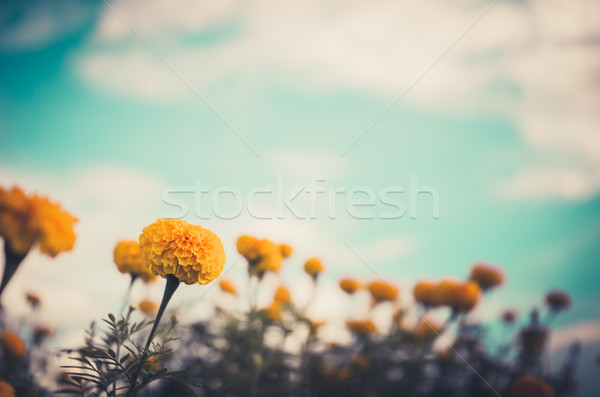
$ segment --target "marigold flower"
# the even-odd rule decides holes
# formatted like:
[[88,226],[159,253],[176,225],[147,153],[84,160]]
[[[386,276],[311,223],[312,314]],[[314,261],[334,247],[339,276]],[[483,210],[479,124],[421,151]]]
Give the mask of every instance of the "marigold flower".
[[471,280],[477,282],[483,291],[485,291],[498,286],[502,284],[504,280],[504,275],[501,269],[497,267],[487,264],[475,264],[471,270]]
[[444,305],[449,307],[456,311],[461,311],[468,312],[477,304],[480,290],[478,284],[474,282],[469,282],[462,284],[455,282],[446,280],[439,283],[434,292],[433,299],[434,306]]
[[502,314],[502,321],[506,324],[512,324],[516,321],[518,314],[516,310],[510,309],[506,309]]
[[0,343],[6,356],[12,359],[21,359],[25,357],[26,352],[26,348],[25,343],[18,334],[10,331],[5,331],[0,338]]
[[10,384],[5,381],[0,381],[0,397],[14,397],[15,393],[14,389]]
[[347,279],[342,279],[339,284],[341,289],[345,292],[349,294],[354,294],[359,288],[360,290],[360,284],[359,282],[355,280],[350,278],[345,278]]
[[396,287],[385,282],[379,281],[373,281],[367,287],[375,303],[386,301],[394,301],[397,299],[399,291]]
[[524,376],[515,380],[510,387],[509,392],[509,397],[555,397],[555,392],[552,386],[546,382],[531,376]]
[[26,295],[26,299],[33,309],[35,309],[39,307],[41,303],[41,300],[38,295],[35,294],[31,292],[27,292]]
[[144,228],[139,240],[140,255],[143,261],[150,269],[154,275],[165,277],[170,274],[174,275],[179,281],[188,284],[206,284],[217,278],[222,271],[225,261],[225,255],[222,243],[217,235],[199,225],[192,225],[180,219],[158,219],[157,221]]
[[0,234],[13,252],[23,256],[27,253],[35,242],[40,243],[40,251],[44,254],[54,257],[63,251],[67,251],[72,249],[76,237],[73,229],[73,225],[77,219],[61,209],[60,205],[50,202],[47,198],[43,198],[36,195],[28,198],[19,187],[13,187],[10,191],[0,188]]
[[321,273],[324,271],[324,267],[322,263],[319,259],[315,258],[310,258],[304,265],[304,271],[309,275],[315,278]]
[[357,334],[362,335],[369,335],[374,333],[377,329],[375,324],[370,320],[348,320],[346,323],[349,329]]
[[230,294],[235,295],[237,294],[236,288],[234,287],[232,283],[225,279],[221,279],[219,283],[219,286],[222,291]]
[[558,290],[554,290],[547,293],[545,300],[546,304],[547,304],[551,311],[556,312],[565,311],[569,309],[571,305],[571,299],[569,294],[563,291]]
[[291,295],[289,291],[286,287],[282,286],[279,286],[276,291],[274,295],[274,301],[279,304],[282,305],[286,304],[290,304],[292,300]]
[[282,317],[281,313],[280,306],[277,302],[273,302],[271,305],[263,309],[263,311],[271,321],[280,322],[282,321]]
[[423,319],[419,322],[417,326],[413,332],[413,337],[416,341],[420,342],[424,342],[435,338],[442,332],[443,328],[439,325],[428,320]]
[[274,272],[278,272],[281,266],[281,262],[284,257],[282,248],[269,240],[265,239],[259,240],[251,236],[244,235],[238,238],[237,245],[237,251],[248,260],[249,266],[249,272],[252,274],[257,274],[261,275],[268,271]]
[[436,285],[432,283],[426,282],[420,282],[415,285],[413,290],[413,294],[416,301],[426,306],[435,306],[435,297]]
[[129,274],[140,277],[145,282],[154,282],[157,276],[153,274],[143,262],[140,256],[139,249],[139,243],[136,241],[123,240],[118,242],[115,247],[113,254],[115,264],[117,265],[117,269],[122,273]]
[[145,314],[151,316],[155,315],[158,311],[158,307],[156,303],[150,300],[142,300],[138,305],[139,309]]
[[289,257],[292,253],[293,252],[292,247],[286,244],[282,244],[279,246],[282,255],[284,258]]

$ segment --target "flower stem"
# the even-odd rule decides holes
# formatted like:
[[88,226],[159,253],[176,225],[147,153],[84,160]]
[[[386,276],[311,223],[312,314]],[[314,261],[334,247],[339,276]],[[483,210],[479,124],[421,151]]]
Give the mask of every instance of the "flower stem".
[[21,255],[16,253],[10,248],[9,244],[6,240],[4,245],[5,257],[5,264],[1,283],[0,284],[0,297],[2,293],[10,280],[15,273],[19,265],[28,253]]
[[129,301],[130,298],[133,285],[138,276],[134,274],[131,274],[131,280],[125,295],[121,308],[119,312],[120,313],[122,314],[125,310]]

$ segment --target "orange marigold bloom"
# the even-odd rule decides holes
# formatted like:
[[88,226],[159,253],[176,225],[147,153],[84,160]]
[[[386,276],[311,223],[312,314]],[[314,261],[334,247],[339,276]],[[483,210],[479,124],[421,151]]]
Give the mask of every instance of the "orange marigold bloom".
[[43,198],[36,195],[28,198],[19,187],[13,187],[10,191],[0,188],[0,234],[15,254],[25,255],[36,241],[40,244],[40,251],[44,254],[54,257],[63,251],[67,251],[72,249],[76,237],[72,225],[78,220],[61,209],[60,205],[50,202],[47,198]]
[[230,294],[235,295],[237,294],[236,288],[234,287],[232,283],[225,279],[221,279],[219,283],[219,286],[222,291]]
[[27,301],[34,309],[40,306],[41,302],[41,300],[38,295],[35,294],[31,292],[27,292],[26,295],[26,299]]
[[149,267],[153,274],[164,277],[171,274],[186,284],[206,284],[214,280],[221,274],[225,261],[225,255],[222,243],[218,236],[211,231],[199,225],[192,225],[180,219],[159,219],[145,228],[139,238],[140,255],[144,263]]
[[315,258],[310,258],[304,265],[304,271],[308,274],[313,277],[317,277],[318,275],[324,271],[324,267],[322,263],[319,259]]
[[15,396],[15,392],[13,387],[8,383],[4,381],[0,381],[0,397],[13,397]]
[[366,335],[373,334],[377,329],[375,324],[370,320],[348,320],[346,323],[348,328],[352,331],[360,335]]
[[339,284],[341,289],[345,292],[349,294],[354,294],[359,288],[360,290],[360,284],[359,282],[355,280],[350,278],[345,278],[347,279],[342,279]]
[[129,274],[140,277],[145,282],[154,282],[157,276],[153,274],[143,262],[140,256],[139,249],[139,243],[136,241],[124,240],[118,242],[115,247],[113,254],[115,264],[117,265],[117,269],[122,273]]
[[286,244],[279,245],[281,253],[284,258],[289,257],[292,253],[293,252],[292,247]]
[[274,272],[278,272],[281,266],[281,262],[284,257],[282,248],[269,240],[265,239],[259,240],[254,237],[245,235],[238,238],[237,245],[238,252],[245,257],[248,261],[250,268],[249,270],[251,274],[262,274],[268,271]]
[[435,306],[435,297],[436,285],[432,283],[426,282],[420,282],[415,285],[413,290],[413,294],[416,301],[424,305],[429,306]]
[[385,282],[379,281],[375,281],[370,283],[367,287],[372,297],[376,303],[387,301],[394,301],[397,299],[399,291],[396,287],[389,284]]
[[552,386],[546,382],[531,376],[524,376],[515,380],[510,387],[508,397],[555,397],[555,392]]
[[443,328],[437,324],[432,322],[428,320],[423,319],[423,320],[419,322],[413,333],[413,337],[416,341],[420,342],[424,342],[435,338],[442,332]]
[[150,300],[144,300],[140,302],[138,306],[141,311],[145,314],[151,316],[156,314],[158,310],[158,307],[156,303]]
[[282,286],[279,286],[276,291],[274,295],[274,301],[279,304],[290,304],[292,300],[291,295],[289,291],[286,287]]
[[547,304],[551,311],[557,312],[561,311],[565,311],[569,309],[571,305],[571,299],[569,294],[563,291],[555,290],[547,293],[545,300],[546,304]]
[[463,284],[446,280],[439,283],[434,292],[433,300],[434,306],[438,306],[442,305],[447,306],[457,311],[463,311],[467,312],[473,309],[478,302],[480,289],[477,283],[473,282],[468,282]]
[[269,319],[273,321],[278,322],[282,321],[282,317],[281,313],[280,306],[281,305],[276,302],[274,302],[269,306],[262,310],[266,314]]
[[483,291],[499,286],[504,282],[504,275],[502,270],[498,267],[487,264],[475,264],[471,270],[471,280],[477,282]]
[[5,331],[0,338],[0,343],[6,356],[12,359],[20,359],[25,357],[26,351],[26,347],[24,342],[19,335],[15,333],[10,331]]

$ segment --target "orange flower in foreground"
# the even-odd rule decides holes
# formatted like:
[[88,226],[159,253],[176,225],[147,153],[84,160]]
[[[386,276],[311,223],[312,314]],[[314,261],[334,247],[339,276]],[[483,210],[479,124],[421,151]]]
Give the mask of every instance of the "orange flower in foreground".
[[416,301],[424,305],[429,306],[435,306],[435,297],[436,285],[432,283],[426,282],[420,282],[415,285],[413,290],[413,294]]
[[470,279],[478,283],[482,290],[485,291],[501,285],[504,281],[504,275],[501,269],[498,267],[486,264],[475,264],[471,270],[471,274]]
[[396,287],[385,282],[379,281],[375,281],[370,283],[367,287],[375,303],[386,301],[394,301],[397,299],[399,291]]
[[276,291],[274,295],[274,301],[278,304],[282,305],[286,304],[290,304],[292,300],[291,295],[289,291],[286,287],[282,286],[279,286]]
[[144,300],[140,302],[138,306],[141,311],[145,314],[151,316],[155,315],[158,311],[158,307],[156,303],[150,300]]
[[237,294],[236,288],[234,287],[232,283],[225,279],[221,279],[219,283],[219,286],[222,291],[230,294],[235,295]]
[[61,206],[51,202],[46,198],[35,195],[28,197],[19,187],[13,187],[10,191],[0,188],[0,234],[13,252],[19,255],[25,255],[36,241],[40,244],[40,251],[44,254],[54,257],[63,251],[67,251],[72,249],[76,237],[72,225],[78,220],[66,212],[62,210]]
[[550,309],[550,310],[554,312],[565,311],[569,309],[571,305],[571,299],[569,294],[563,291],[555,290],[547,293],[545,300],[546,303]]
[[5,354],[8,358],[15,359],[20,359],[25,357],[26,351],[26,347],[24,342],[19,335],[15,333],[10,331],[5,331],[0,338],[0,344]]
[[510,387],[508,397],[555,397],[555,392],[552,386],[546,382],[531,376],[524,376],[515,380]]
[[113,252],[113,257],[118,270],[122,273],[138,276],[145,282],[154,282],[156,279],[156,275],[154,275],[142,261],[139,251],[139,245],[138,241],[123,240],[117,243]]
[[360,290],[360,284],[359,282],[355,280],[350,278],[345,278],[347,279],[342,279],[339,284],[341,289],[345,292],[349,294],[354,294],[359,288]]
[[319,259],[315,258],[310,258],[304,265],[304,271],[308,274],[314,278],[315,278],[321,273],[324,271],[324,267],[322,263]]
[[15,392],[13,387],[8,383],[4,381],[0,381],[0,397],[13,397],[15,396]]
[[180,219],[160,219],[145,227],[139,238],[139,245],[140,255],[144,263],[149,267],[153,274],[164,277],[170,274],[175,276],[181,282],[188,284],[206,284],[214,280],[221,274],[225,261],[225,255],[222,243],[218,236],[211,231],[199,225],[192,225]]
[[474,308],[478,301],[480,289],[477,283],[473,282],[461,283],[446,280],[437,285],[433,299],[435,306],[447,306],[456,311],[468,312]]
[[352,331],[360,335],[369,335],[374,333],[377,329],[375,324],[370,320],[348,320],[346,323],[348,328]]

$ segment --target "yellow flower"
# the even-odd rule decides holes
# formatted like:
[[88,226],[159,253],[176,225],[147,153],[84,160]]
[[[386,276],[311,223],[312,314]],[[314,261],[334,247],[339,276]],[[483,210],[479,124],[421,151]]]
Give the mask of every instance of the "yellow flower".
[[274,301],[282,305],[291,303],[291,296],[289,291],[287,288],[283,286],[279,286],[276,291],[274,295]]
[[281,266],[281,262],[284,257],[284,251],[281,247],[266,239],[259,240],[254,237],[246,235],[239,237],[236,245],[239,253],[247,259],[250,267],[249,270],[251,274],[258,274],[260,275],[268,271],[274,272],[278,272]]
[[345,292],[349,294],[354,294],[359,288],[360,290],[360,284],[359,282],[355,280],[350,278],[345,278],[347,279],[342,279],[339,284],[341,289]]
[[292,253],[293,250],[292,250],[291,246],[290,246],[286,244],[279,245],[281,253],[284,258],[289,257]]
[[270,320],[278,322],[282,321],[282,317],[280,307],[280,305],[276,302],[275,301],[269,306],[262,310],[267,316]]
[[192,225],[180,219],[159,219],[155,222],[145,227],[139,239],[140,243],[140,255],[144,263],[149,267],[153,274],[165,277],[170,273],[186,284],[206,284],[217,278],[222,271],[225,261],[225,253],[219,237],[211,231],[199,225]]
[[399,291],[396,287],[384,282],[380,281],[375,281],[368,284],[368,289],[375,303],[386,301],[396,301]]
[[484,264],[476,264],[471,271],[471,280],[477,282],[483,291],[485,291],[498,286],[502,284],[504,280],[504,275],[501,269],[490,265]]
[[457,311],[469,312],[477,304],[480,290],[478,284],[474,282],[460,283],[446,280],[437,285],[432,298],[433,306],[447,306]]
[[8,383],[4,381],[0,381],[0,397],[13,397],[15,396],[15,392],[13,387]]
[[6,356],[12,359],[21,359],[25,357],[26,351],[26,347],[24,342],[19,335],[15,333],[10,331],[5,331],[0,338],[0,343]]
[[71,250],[74,244],[75,236],[73,224],[78,220],[62,210],[60,205],[52,203],[47,199],[35,195],[29,198],[19,187],[13,187],[10,191],[0,188],[0,234],[13,252],[19,255],[25,255],[36,241],[40,244],[40,251],[44,254],[54,257],[63,251]]
[[130,274],[140,277],[144,282],[154,282],[156,279],[156,275],[154,275],[142,261],[139,251],[139,243],[135,241],[124,240],[117,243],[113,253],[114,261],[118,269],[121,273]]
[[550,309],[550,310],[554,312],[565,311],[569,309],[571,305],[571,299],[568,293],[563,291],[555,290],[547,293],[545,300],[546,303]]
[[325,270],[322,263],[319,259],[315,258],[311,258],[305,263],[304,268],[305,272],[311,276],[316,277]]
[[141,311],[145,314],[151,316],[155,315],[158,311],[158,307],[156,303],[150,300],[144,300],[140,302],[138,306]]
[[515,380],[510,387],[508,397],[555,397],[555,391],[551,385],[539,379],[529,376],[524,376]]
[[368,335],[376,332],[376,327],[374,323],[370,320],[348,320],[346,323],[348,328],[352,331],[360,335]]
[[420,282],[415,285],[413,292],[414,297],[416,301],[424,305],[429,306],[435,306],[434,296],[436,288],[435,284],[427,282]]
[[222,291],[230,294],[235,295],[238,293],[232,283],[225,279],[221,279],[219,283],[219,287],[220,287]]
[[239,237],[237,241],[236,247],[239,254],[243,255],[246,259],[250,261],[254,260],[258,257],[259,253],[255,246],[258,241],[259,240],[254,237],[246,235],[242,235],[244,236]]

